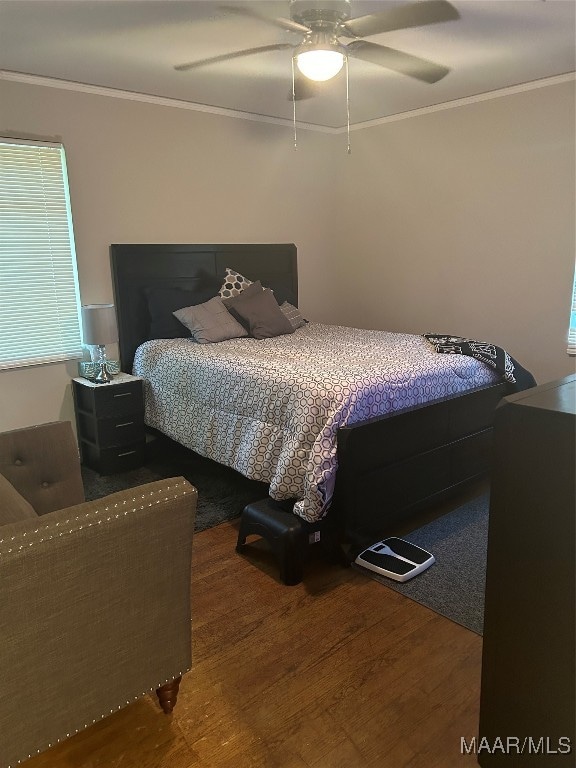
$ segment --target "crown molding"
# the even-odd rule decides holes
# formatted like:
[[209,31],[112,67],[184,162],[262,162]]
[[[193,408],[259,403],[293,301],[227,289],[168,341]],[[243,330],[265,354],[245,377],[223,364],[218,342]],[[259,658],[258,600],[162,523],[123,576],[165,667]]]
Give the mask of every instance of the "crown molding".
[[[267,123],[290,127],[295,126],[292,120],[212,106],[204,104],[111,88],[5,70],[0,70],[0,80],[15,82],[127,100],[230,117],[236,119]],[[350,131],[362,130],[367,128],[468,105],[542,88],[576,81],[576,72],[570,72],[475,95],[350,125]],[[347,126],[336,128],[297,121],[296,125],[301,129],[331,134],[341,134],[347,132]]]
[[[370,127],[455,108],[542,88],[576,81],[576,72],[571,72],[516,85],[457,99],[451,101],[425,107],[351,125],[350,130],[361,130]],[[344,133],[348,129],[344,128],[336,129],[335,133]]]
[[[224,116],[239,119],[293,127],[293,120],[229,109],[203,104],[137,92],[123,90],[40,76],[6,70],[0,70],[0,79],[25,84],[52,88],[133,101]],[[298,128],[318,131],[326,133],[338,133],[339,129],[298,122]]]

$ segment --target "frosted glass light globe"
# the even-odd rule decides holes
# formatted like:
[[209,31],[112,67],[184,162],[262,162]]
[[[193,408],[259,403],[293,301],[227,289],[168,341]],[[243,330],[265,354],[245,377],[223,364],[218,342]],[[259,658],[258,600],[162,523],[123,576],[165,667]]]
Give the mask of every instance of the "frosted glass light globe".
[[343,67],[344,57],[341,52],[333,50],[310,50],[298,54],[296,58],[298,68],[303,75],[312,80],[317,81],[326,81],[337,75]]

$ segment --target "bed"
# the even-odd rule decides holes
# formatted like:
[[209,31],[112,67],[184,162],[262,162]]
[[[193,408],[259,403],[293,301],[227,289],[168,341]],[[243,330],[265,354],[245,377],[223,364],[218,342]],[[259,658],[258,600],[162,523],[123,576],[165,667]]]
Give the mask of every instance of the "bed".
[[[295,515],[312,525],[326,518],[353,549],[384,534],[401,519],[489,470],[493,410],[509,389],[490,369],[474,359],[435,354],[421,336],[355,329],[307,323],[290,334],[268,339],[236,338],[213,344],[196,344],[188,338],[156,339],[150,291],[206,288],[206,296],[215,295],[229,267],[271,289],[278,304],[298,305],[297,253],[294,244],[229,244],[221,245],[111,245],[111,258],[122,370],[133,370],[145,379],[147,424],[199,453],[215,459],[269,485],[271,497],[289,506]],[[277,405],[290,400],[294,386],[301,388],[314,413],[300,409],[297,417]],[[406,357],[408,369],[400,386],[393,377],[383,389],[378,377],[385,379],[400,357]],[[321,345],[328,344],[315,365],[306,356]],[[326,394],[335,388],[339,393],[336,407]],[[264,413],[253,419],[256,402],[263,403]],[[350,353],[342,364],[338,350],[348,348]],[[447,384],[440,375],[438,367],[448,370]],[[321,402],[325,405],[323,419],[317,420]],[[292,380],[282,379],[284,369]]]

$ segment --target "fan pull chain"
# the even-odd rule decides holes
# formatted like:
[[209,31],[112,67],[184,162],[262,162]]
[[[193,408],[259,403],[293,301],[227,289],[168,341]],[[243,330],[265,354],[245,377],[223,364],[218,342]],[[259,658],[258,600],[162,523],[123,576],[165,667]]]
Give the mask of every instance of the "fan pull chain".
[[[347,154],[351,154],[350,127],[350,108],[349,85],[349,73],[348,58],[345,56],[346,84],[346,99],[347,121]],[[293,123],[294,137],[294,150],[298,150],[297,139],[296,105],[295,90],[295,74],[294,57],[292,57],[291,62],[292,84]]]
[[345,59],[346,75],[346,97],[347,119],[347,154],[351,154],[350,131],[350,110],[349,87],[349,75],[348,58],[346,55]]
[[293,114],[294,142],[294,150],[297,150],[297,139],[296,116],[296,109],[295,86],[295,76],[294,57],[291,58],[292,78],[292,92]]

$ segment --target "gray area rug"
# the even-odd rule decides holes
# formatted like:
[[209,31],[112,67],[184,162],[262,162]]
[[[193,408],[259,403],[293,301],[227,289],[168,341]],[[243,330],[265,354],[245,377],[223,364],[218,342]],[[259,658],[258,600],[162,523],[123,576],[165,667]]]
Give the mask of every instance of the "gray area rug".
[[472,500],[450,513],[402,537],[432,553],[437,560],[431,567],[408,582],[399,583],[363,568],[355,567],[369,577],[471,630],[480,635],[483,631],[484,591],[485,586],[489,499],[489,495],[485,494]]
[[131,471],[102,476],[83,465],[82,470],[86,499],[93,500],[121,490],[168,477],[183,476],[198,489],[198,504],[195,529],[198,532],[240,516],[245,504],[267,497],[268,492],[267,485],[246,478],[235,471],[196,454],[165,438],[158,438],[148,449],[148,459],[145,466]]

